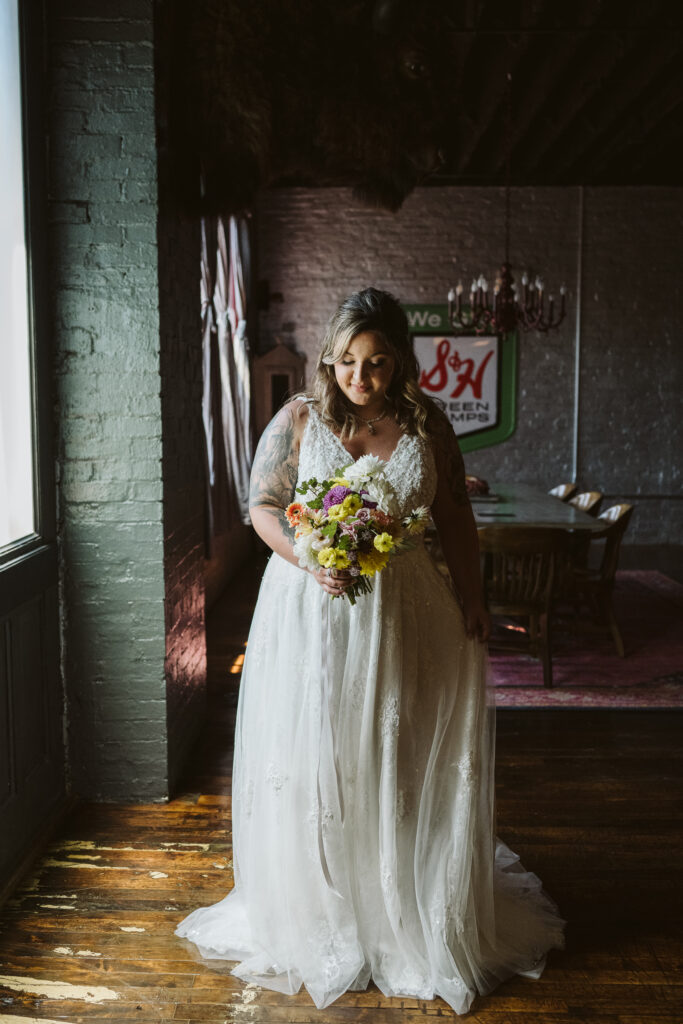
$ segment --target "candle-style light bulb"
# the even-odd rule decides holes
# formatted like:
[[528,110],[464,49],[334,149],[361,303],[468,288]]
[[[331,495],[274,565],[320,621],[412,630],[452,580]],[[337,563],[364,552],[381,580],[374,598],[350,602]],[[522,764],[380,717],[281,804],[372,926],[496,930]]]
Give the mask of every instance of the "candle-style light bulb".
[[526,271],[522,274],[521,281],[522,285],[526,287],[528,285],[529,281],[528,275],[527,275]]
[[453,303],[455,301],[456,293],[452,286],[448,291],[447,298],[447,299],[449,303]]
[[458,283],[455,290],[456,291],[456,295],[460,296],[463,292],[463,286],[461,281],[458,281]]

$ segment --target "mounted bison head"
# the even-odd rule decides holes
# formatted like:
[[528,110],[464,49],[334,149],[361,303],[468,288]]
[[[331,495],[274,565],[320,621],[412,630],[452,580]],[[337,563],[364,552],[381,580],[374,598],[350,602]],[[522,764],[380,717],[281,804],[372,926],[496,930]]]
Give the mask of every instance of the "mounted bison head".
[[440,108],[442,72],[446,62],[440,51],[438,0],[371,0],[280,0],[175,0],[172,75],[171,143],[177,193],[186,209],[226,213],[249,207],[258,188],[276,183],[341,184],[353,186],[355,195],[372,204],[396,211],[415,185],[439,166],[448,133]]

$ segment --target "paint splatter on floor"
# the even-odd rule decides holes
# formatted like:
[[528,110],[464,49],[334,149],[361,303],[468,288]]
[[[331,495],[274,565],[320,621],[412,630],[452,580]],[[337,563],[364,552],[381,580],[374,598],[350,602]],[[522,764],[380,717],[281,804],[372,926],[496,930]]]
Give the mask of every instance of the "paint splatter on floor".
[[236,993],[234,998],[230,1005],[230,1009],[235,1017],[239,1019],[250,1019],[255,1017],[257,1008],[256,1005],[252,1005],[256,999],[258,994],[262,991],[261,987],[253,983],[248,983],[246,987],[240,993]]
[[87,957],[102,957],[101,953],[88,950],[76,950],[67,946],[62,947],[55,947],[53,951],[57,953]]
[[77,985],[60,981],[8,975],[0,975],[0,986],[21,992],[25,992],[46,997],[48,999],[75,999],[90,1002],[98,1002],[119,999],[121,995],[112,989],[100,986]]
[[44,864],[51,867],[62,867],[72,869],[80,869],[109,870],[123,870],[130,871],[135,869],[129,866],[119,866],[105,865],[86,862],[61,861],[53,859],[45,859]]

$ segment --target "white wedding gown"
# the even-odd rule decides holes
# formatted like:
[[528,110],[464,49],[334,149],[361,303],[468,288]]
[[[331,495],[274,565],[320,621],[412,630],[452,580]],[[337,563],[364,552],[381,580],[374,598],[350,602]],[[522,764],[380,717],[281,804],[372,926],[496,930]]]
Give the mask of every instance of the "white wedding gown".
[[[386,996],[443,997],[458,1014],[466,1013],[476,993],[485,994],[512,973],[540,977],[548,949],[564,947],[563,920],[535,874],[524,871],[517,856],[495,836],[494,771],[495,708],[487,697],[486,656],[481,644],[466,637],[459,605],[420,540],[416,549],[395,557],[353,608],[346,599],[330,599],[308,573],[273,554],[264,574],[248,640],[237,710],[232,798],[234,887],[218,904],[197,908],[181,921],[174,934],[193,941],[205,959],[240,961],[230,972],[243,980],[291,994],[304,985],[319,1009],[372,980]],[[402,513],[433,502],[437,475],[429,446],[418,437],[403,434],[386,468]],[[299,479],[324,478],[353,459],[311,407],[300,449]]]

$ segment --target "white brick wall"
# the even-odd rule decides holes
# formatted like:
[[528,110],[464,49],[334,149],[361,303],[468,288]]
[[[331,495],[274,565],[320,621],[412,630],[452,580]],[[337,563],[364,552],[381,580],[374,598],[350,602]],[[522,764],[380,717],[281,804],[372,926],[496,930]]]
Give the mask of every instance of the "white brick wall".
[[[681,189],[669,188],[598,188],[585,191],[583,324],[578,477],[580,487],[602,489],[610,502],[624,497],[637,504],[628,539],[645,543],[680,543],[683,523],[680,495],[680,417],[677,412],[681,387],[680,280],[683,246]],[[261,346],[264,351],[278,334],[308,356],[310,371],[326,321],[338,301],[351,291],[371,284],[389,290],[406,302],[443,302],[449,285],[461,277],[465,284],[482,269],[490,277],[503,258],[503,190],[496,188],[421,188],[411,195],[397,214],[369,209],[354,200],[347,189],[281,189],[263,191],[257,208],[259,277],[268,279],[271,291],[283,293],[284,302],[261,314]],[[516,433],[503,444],[467,455],[467,470],[491,479],[514,479],[548,487],[571,477],[574,404],[574,346],[579,190],[575,188],[526,188],[512,190],[512,266],[518,280],[524,268],[543,274],[550,291],[567,282],[569,315],[558,332],[550,335],[521,335],[517,423]]]

